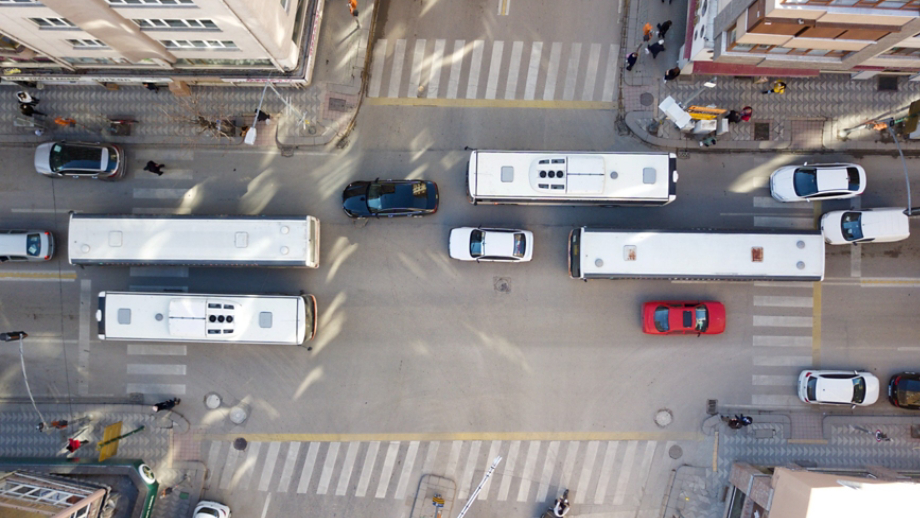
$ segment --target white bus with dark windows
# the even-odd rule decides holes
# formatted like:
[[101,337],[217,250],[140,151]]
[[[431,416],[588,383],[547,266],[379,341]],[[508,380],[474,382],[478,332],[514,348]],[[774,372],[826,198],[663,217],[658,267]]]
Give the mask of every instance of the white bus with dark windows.
[[158,292],[99,292],[97,313],[98,336],[102,340],[219,343],[300,345],[306,340],[312,340],[316,331],[316,299],[311,295],[292,296],[276,295],[229,295]]
[[583,152],[472,151],[467,170],[467,190],[470,203],[593,206],[663,206],[676,199],[676,183],[678,179],[676,154],[670,153]]
[[717,230],[620,230],[580,227],[570,233],[568,245],[569,271],[571,277],[577,279],[665,279],[720,280],[821,281],[824,276],[825,252],[824,239],[819,231]]
[[306,267],[315,268],[319,266],[320,224],[317,218],[310,216],[286,216],[100,215],[71,213],[69,225],[69,263],[75,265],[108,265],[209,266]]

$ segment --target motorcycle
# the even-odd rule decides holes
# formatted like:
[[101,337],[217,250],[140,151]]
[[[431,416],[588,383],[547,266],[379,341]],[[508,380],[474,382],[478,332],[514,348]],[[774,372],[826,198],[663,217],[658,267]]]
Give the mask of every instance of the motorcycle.
[[569,490],[567,488],[559,499],[557,498],[553,506],[548,509],[542,516],[541,518],[562,518],[566,516],[570,509],[570,505],[568,499]]

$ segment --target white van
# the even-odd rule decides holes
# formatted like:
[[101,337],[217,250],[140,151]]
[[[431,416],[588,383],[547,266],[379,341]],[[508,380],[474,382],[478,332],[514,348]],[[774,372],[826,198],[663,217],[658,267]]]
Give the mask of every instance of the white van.
[[833,245],[868,242],[894,242],[909,238],[909,221],[905,208],[876,208],[872,209],[836,211],[828,212],[822,216],[820,226],[826,242]]
[[52,259],[54,248],[54,242],[52,234],[48,231],[36,230],[0,230],[0,262],[13,261],[46,261]]

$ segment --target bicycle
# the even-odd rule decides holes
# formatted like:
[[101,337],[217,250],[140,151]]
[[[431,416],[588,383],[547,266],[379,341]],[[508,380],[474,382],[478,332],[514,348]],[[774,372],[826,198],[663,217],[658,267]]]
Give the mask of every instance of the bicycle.
[[892,440],[890,437],[879,429],[877,429],[873,432],[866,428],[858,425],[849,425],[852,430],[858,431],[874,436],[877,442],[891,442]]

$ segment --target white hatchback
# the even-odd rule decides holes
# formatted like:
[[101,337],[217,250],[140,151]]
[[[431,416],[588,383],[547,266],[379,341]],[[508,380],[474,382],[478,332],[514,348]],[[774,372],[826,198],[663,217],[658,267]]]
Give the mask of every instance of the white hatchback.
[[451,258],[467,261],[486,261],[524,262],[532,260],[533,240],[532,232],[524,230],[460,227],[451,230],[449,240],[449,253]]
[[836,211],[828,212],[822,216],[820,226],[826,242],[833,245],[867,242],[894,242],[909,238],[909,221],[905,208],[876,208],[871,209]]
[[785,166],[778,169],[771,174],[770,180],[771,196],[781,202],[791,202],[849,198],[863,193],[866,186],[866,174],[863,168],[856,164],[847,163],[831,164],[816,164],[810,165],[806,164],[800,166],[796,165]]
[[193,518],[230,518],[231,514],[229,507],[220,503],[211,501],[200,501],[194,509]]
[[798,396],[804,403],[861,406],[871,405],[877,401],[879,394],[879,379],[869,372],[859,371],[817,370],[806,370],[801,372],[798,381]]

